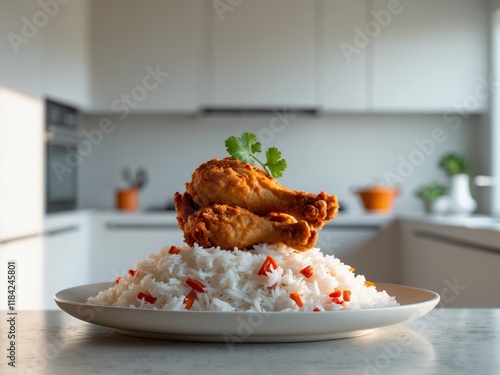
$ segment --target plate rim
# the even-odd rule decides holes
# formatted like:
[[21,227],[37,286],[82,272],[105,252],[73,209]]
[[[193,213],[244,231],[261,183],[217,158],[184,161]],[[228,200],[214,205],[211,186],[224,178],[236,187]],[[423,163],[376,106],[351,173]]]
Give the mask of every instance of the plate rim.
[[[429,313],[440,301],[440,295],[430,290],[391,283],[378,283],[377,290],[398,288],[402,291],[424,292],[428,296],[423,300],[396,306],[346,310],[313,312],[281,311],[272,312],[242,311],[201,311],[167,310],[105,306],[76,301],[76,299],[87,298],[113,285],[113,282],[101,282],[63,289],[53,296],[60,309],[77,319],[88,323],[113,329],[116,333],[137,337],[177,341],[216,342],[230,344],[245,342],[302,342],[319,341],[362,336],[380,328],[413,321]],[[250,328],[250,335],[242,334],[241,322],[246,319],[247,325],[258,315],[261,322]],[[88,288],[84,296],[79,296],[72,301],[61,297],[71,291]],[[208,320],[211,324],[207,327],[201,323]],[[241,342],[231,342],[233,336]],[[91,310],[79,310],[83,308]],[[175,324],[169,323],[174,320]]]

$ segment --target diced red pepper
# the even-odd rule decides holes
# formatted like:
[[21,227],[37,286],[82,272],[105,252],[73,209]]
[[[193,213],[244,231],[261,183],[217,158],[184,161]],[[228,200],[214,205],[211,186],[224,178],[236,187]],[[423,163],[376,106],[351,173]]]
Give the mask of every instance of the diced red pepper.
[[128,274],[132,276],[132,277],[135,276],[135,272],[137,271],[131,269],[129,271],[128,269]]
[[299,294],[295,292],[290,294],[290,298],[294,300],[299,307],[302,307],[304,304]]
[[119,283],[121,279],[121,277],[117,277],[115,280],[115,283]]
[[186,310],[190,310],[194,301],[196,298],[196,292],[193,290],[192,289],[185,298],[183,302],[185,306]]
[[181,251],[181,249],[175,246],[171,246],[169,250],[169,254],[179,254]]
[[309,265],[301,270],[300,272],[304,277],[309,278],[313,275],[313,270],[312,266]]
[[332,297],[332,302],[333,302],[337,304],[341,304],[344,302],[339,299],[340,298],[334,297],[333,299]]
[[200,282],[200,281],[188,278],[186,281],[186,284],[198,292],[203,293],[204,291],[205,285]]
[[343,300],[347,302],[349,302],[351,298],[351,291],[349,290],[344,290],[343,293]]
[[317,312],[322,311],[317,307],[316,306],[313,310],[313,312]]
[[277,269],[277,267],[278,267],[276,262],[271,256],[267,256],[260,269],[258,273],[258,275],[262,275],[266,276],[268,274],[266,273],[272,272],[272,271]]
[[334,292],[330,293],[329,296],[329,297],[336,298],[340,297],[342,295],[342,291],[338,290],[340,289],[335,289]]
[[137,295],[138,300],[143,299],[147,302],[151,304],[155,303],[157,299],[157,298],[145,293],[141,292]]

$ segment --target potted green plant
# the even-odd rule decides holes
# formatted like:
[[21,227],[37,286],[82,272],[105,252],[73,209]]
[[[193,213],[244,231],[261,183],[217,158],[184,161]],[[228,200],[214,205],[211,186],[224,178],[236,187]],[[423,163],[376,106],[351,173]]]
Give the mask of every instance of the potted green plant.
[[445,172],[449,177],[461,174],[469,174],[472,170],[472,164],[471,160],[467,157],[456,153],[449,153],[441,158],[439,165]]
[[423,202],[425,211],[428,213],[433,213],[435,210],[434,206],[439,199],[446,196],[448,193],[448,188],[446,185],[438,183],[431,183],[433,184],[426,185],[419,188],[415,193],[416,197],[420,198]]
[[471,195],[470,186],[470,176],[473,166],[471,160],[466,156],[455,153],[449,153],[441,158],[439,165],[445,172],[449,178],[449,213],[457,215],[467,215],[473,212],[477,208],[477,203]]

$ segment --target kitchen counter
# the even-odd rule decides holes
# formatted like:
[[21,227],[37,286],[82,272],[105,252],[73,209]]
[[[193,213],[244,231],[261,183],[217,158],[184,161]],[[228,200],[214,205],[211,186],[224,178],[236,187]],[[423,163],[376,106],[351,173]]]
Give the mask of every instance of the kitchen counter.
[[500,309],[464,309],[440,308],[413,322],[379,329],[367,335],[356,338],[308,343],[262,344],[238,344],[231,346],[221,343],[194,343],[163,341],[136,338],[120,335],[107,328],[92,325],[75,319],[60,311],[48,312],[19,312],[17,316],[16,333],[16,370],[7,365],[6,346],[6,312],[2,312],[2,354],[0,358],[1,374],[73,374],[219,374],[316,374],[441,374],[497,374],[500,368]]

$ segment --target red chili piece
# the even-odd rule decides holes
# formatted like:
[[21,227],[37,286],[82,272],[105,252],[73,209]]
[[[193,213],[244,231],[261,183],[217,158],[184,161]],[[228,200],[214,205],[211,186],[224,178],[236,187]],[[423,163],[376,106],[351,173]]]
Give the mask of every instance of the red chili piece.
[[171,246],[169,250],[169,254],[179,254],[181,251],[181,249],[175,246]]
[[343,293],[343,300],[347,302],[349,302],[351,298],[351,291],[349,290],[344,290]]
[[299,294],[295,292],[290,294],[290,298],[294,300],[299,307],[305,306]]
[[186,284],[198,292],[203,293],[204,291],[205,285],[200,282],[200,281],[188,278],[186,281]]
[[129,269],[131,270],[128,270],[128,274],[132,276],[135,276],[135,272],[137,271],[133,270]]
[[331,293],[330,292],[329,297],[336,298],[340,297],[342,295],[342,291],[341,291],[337,289],[335,289],[334,292]]
[[157,298],[152,296],[148,294],[146,294],[142,292],[140,292],[137,296],[138,300],[143,299],[147,302],[151,304],[155,303],[157,299]]
[[260,269],[258,273],[258,275],[262,275],[266,276],[268,272],[272,272],[272,271],[277,269],[277,267],[278,267],[276,262],[271,256],[267,256]]
[[309,278],[313,275],[313,270],[312,266],[309,265],[300,271],[300,272],[304,277]]
[[185,298],[183,302],[185,306],[186,310],[190,310],[194,301],[196,298],[196,294],[194,290],[191,290],[191,291]]

